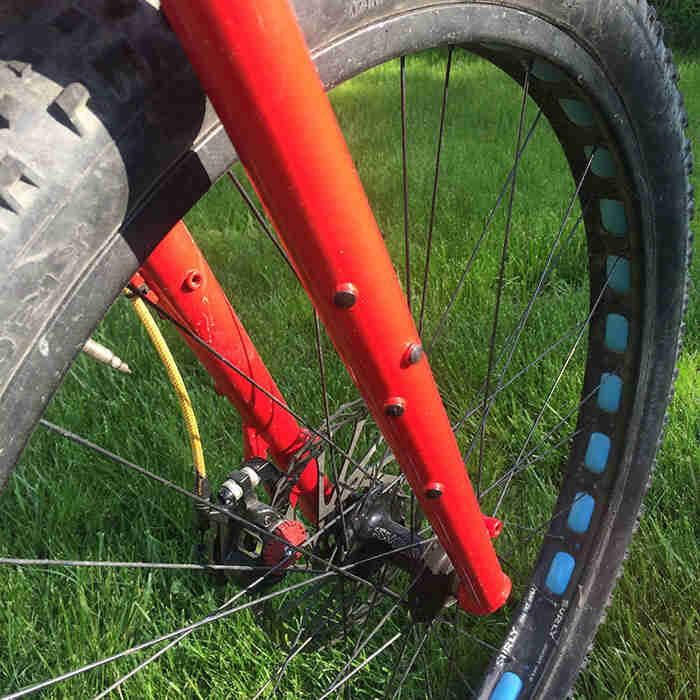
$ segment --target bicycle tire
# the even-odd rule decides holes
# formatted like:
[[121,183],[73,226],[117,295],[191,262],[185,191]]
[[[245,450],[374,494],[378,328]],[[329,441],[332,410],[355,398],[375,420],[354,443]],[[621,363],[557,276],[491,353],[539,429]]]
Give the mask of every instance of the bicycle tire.
[[[653,465],[672,388],[687,295],[693,193],[687,178],[692,168],[691,148],[683,132],[686,119],[670,52],[663,44],[661,27],[645,0],[593,0],[574,7],[546,0],[522,0],[491,4],[425,0],[346,3],[334,0],[312,3],[297,1],[297,12],[324,83],[329,88],[387,59],[444,44],[468,45],[517,79],[523,54],[542,62],[532,88],[558,134],[574,174],[592,157],[583,148],[594,133],[614,155],[615,187],[600,174],[592,199],[623,204],[627,225],[620,242],[608,238],[614,214],[597,209],[586,225],[597,233],[590,250],[592,289],[605,285],[608,257],[634,257],[631,274],[634,303],[616,301],[618,308],[638,307],[630,332],[631,387],[624,388],[624,444],[610,446],[616,470],[604,472],[605,498],[598,499],[589,550],[547,612],[534,609],[556,551],[544,546],[535,569],[533,594],[513,614],[514,625],[486,674],[478,697],[563,697],[569,692],[605,609],[634,530]],[[10,3],[0,46],[0,242],[9,270],[0,282],[0,422],[0,482],[4,483],[45,407],[83,343],[148,252],[234,162],[235,154],[176,42],[159,13],[146,2],[109,0],[99,3]],[[590,361],[583,392],[592,388],[602,372],[614,376],[620,357],[612,353]],[[576,124],[559,101],[576,97],[595,112],[595,124]],[[590,435],[614,432],[614,419],[585,417],[603,426],[573,444],[571,458],[583,463]],[[526,673],[508,659],[515,648],[535,666]],[[591,330],[595,348],[605,342],[603,325]],[[573,479],[562,490],[559,503],[572,499]],[[557,650],[538,657],[550,636]],[[605,255],[594,247],[605,240]]]

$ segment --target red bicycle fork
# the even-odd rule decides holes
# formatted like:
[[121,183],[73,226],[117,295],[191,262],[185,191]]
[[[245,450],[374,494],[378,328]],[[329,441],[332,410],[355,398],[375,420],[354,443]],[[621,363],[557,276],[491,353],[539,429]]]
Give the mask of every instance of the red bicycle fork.
[[[484,614],[501,607],[510,593],[511,582],[500,567],[427,360],[421,350],[420,339],[369,204],[288,0],[233,2],[229,0],[164,0],[162,5],[278,231],[287,251],[329,334],[460,578],[459,604],[471,613]],[[274,457],[282,459],[299,445],[299,428],[277,404],[262,412],[268,423],[249,422],[245,407],[257,406],[263,395],[247,384],[244,389],[234,388],[236,405],[243,403],[243,419],[269,446]],[[231,309],[230,331],[240,339],[244,362],[250,360],[251,343]],[[312,477],[299,489],[304,504],[308,488],[315,499],[317,481]],[[276,443],[277,420],[288,425],[281,445]],[[257,370],[267,373],[265,388],[275,385],[261,362]],[[175,293],[172,304],[177,312],[182,294]]]
[[[183,332],[183,338],[213,378],[216,391],[230,400],[240,415],[244,425],[245,457],[271,457],[278,466],[286,471],[289,464],[314,437],[300,426],[288,410],[280,392],[204,257],[192,238],[183,222],[179,222],[159,244],[144,263],[137,276],[131,281],[137,288],[142,280],[155,295],[158,305],[238,369],[234,370],[222,362],[205,347]],[[317,470],[312,460],[300,477],[290,496],[293,507],[298,503],[308,521],[317,522]],[[332,487],[326,478],[325,495],[330,496]]]

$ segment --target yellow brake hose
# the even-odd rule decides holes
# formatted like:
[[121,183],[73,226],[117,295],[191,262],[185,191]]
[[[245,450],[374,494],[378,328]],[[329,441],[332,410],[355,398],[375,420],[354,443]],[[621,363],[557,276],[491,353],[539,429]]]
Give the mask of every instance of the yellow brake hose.
[[198,477],[197,482],[197,495],[204,498],[206,493],[198,493],[203,489],[206,478],[206,470],[198,426],[191,402],[183,380],[168,346],[159,328],[143,300],[136,295],[127,290],[127,295],[135,311],[145,328],[153,344],[165,367],[171,383],[177,396],[186,426],[195,468]]

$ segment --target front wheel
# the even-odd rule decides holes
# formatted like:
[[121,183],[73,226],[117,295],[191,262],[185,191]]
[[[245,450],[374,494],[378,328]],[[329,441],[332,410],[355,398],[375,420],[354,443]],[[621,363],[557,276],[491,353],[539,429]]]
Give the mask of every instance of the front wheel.
[[[296,6],[325,85],[336,86],[334,104],[409,301],[484,511],[504,524],[496,548],[515,588],[505,610],[481,620],[465,616],[445,596],[441,610],[415,599],[416,575],[389,552],[356,571],[345,529],[318,533],[316,553],[273,587],[253,586],[234,621],[184,635],[176,661],[150,665],[126,685],[137,697],[300,694],[316,698],[343,691],[357,697],[563,698],[571,687],[612,590],[646,489],[672,383],[685,301],[692,201],[687,177],[691,162],[674,68],[646,3],[588,1],[573,7],[538,1],[487,4],[456,2],[296,2]],[[234,154],[159,14],[143,3],[106,2],[93,6],[46,3],[27,19],[18,5],[13,31],[2,36],[0,78],[0,229],[9,272],[3,279],[0,349],[0,474],[4,480],[79,346],[150,249],[234,160]],[[353,459],[352,469],[331,448],[324,459],[345,481],[342,509],[365,507],[431,540],[381,439],[367,419],[340,364],[326,357],[321,382],[312,311],[273,247],[258,239],[249,210],[234,208],[222,182],[189,218],[251,333],[292,407],[315,427],[331,426],[334,442]],[[11,528],[2,537],[5,558],[185,562],[192,537],[177,499],[94,471],[101,460],[38,430],[2,504]],[[13,613],[7,625],[6,690],[11,691],[75,667],[169,632],[217,607],[209,587],[171,573],[85,567],[46,577],[29,567],[8,571]],[[123,342],[124,314],[117,304],[99,331],[146,381],[124,402],[129,383],[78,361],[50,408],[47,418],[91,439],[186,485],[182,443],[172,438],[177,427],[136,341]],[[204,439],[214,478],[223,479],[241,454],[210,392],[200,396]],[[125,659],[114,669],[55,693],[82,696],[105,687],[136,664]],[[420,589],[427,598],[440,595],[437,584]]]

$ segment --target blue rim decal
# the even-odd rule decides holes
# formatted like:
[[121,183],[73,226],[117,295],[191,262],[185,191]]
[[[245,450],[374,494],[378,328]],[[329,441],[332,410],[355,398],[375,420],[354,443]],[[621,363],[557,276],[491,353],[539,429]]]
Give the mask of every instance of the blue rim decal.
[[615,352],[624,352],[627,348],[629,332],[629,322],[624,316],[612,313],[607,315],[606,319],[605,338],[605,343],[608,348]]
[[620,377],[611,373],[602,373],[598,396],[598,404],[600,409],[608,413],[616,413],[619,407],[622,389],[622,381]]
[[567,587],[573,571],[575,567],[575,558],[566,552],[561,551],[556,553],[551,563],[545,582],[545,586],[553,593],[559,595],[563,594]]
[[558,82],[565,79],[565,75],[563,71],[548,62],[538,58],[533,63],[530,73],[541,81],[548,82]]
[[590,127],[594,125],[595,121],[593,112],[587,104],[579,100],[565,99],[561,98],[559,102],[570,121],[581,127]]
[[584,460],[585,467],[590,471],[596,473],[601,473],[605,470],[610,449],[611,442],[609,437],[599,432],[593,432],[590,437]]
[[618,236],[622,236],[627,233],[628,229],[627,219],[623,203],[619,200],[607,199],[601,199],[599,204],[600,210],[601,220],[605,229],[609,232]]
[[585,146],[584,151],[588,159],[595,150],[595,154],[592,161],[591,168],[592,172],[599,177],[606,178],[613,178],[616,174],[616,167],[611,154],[607,148],[603,147]]
[[630,263],[628,259],[612,255],[608,255],[606,262],[606,273],[609,287],[615,291],[621,293],[628,293],[631,288]]
[[591,518],[595,507],[595,501],[591,495],[583,492],[578,492],[575,497],[567,521],[567,527],[574,532],[581,534],[585,533],[589,527]]
[[523,684],[519,676],[510,671],[506,671],[501,677],[491,694],[489,700],[515,700],[519,694]]

